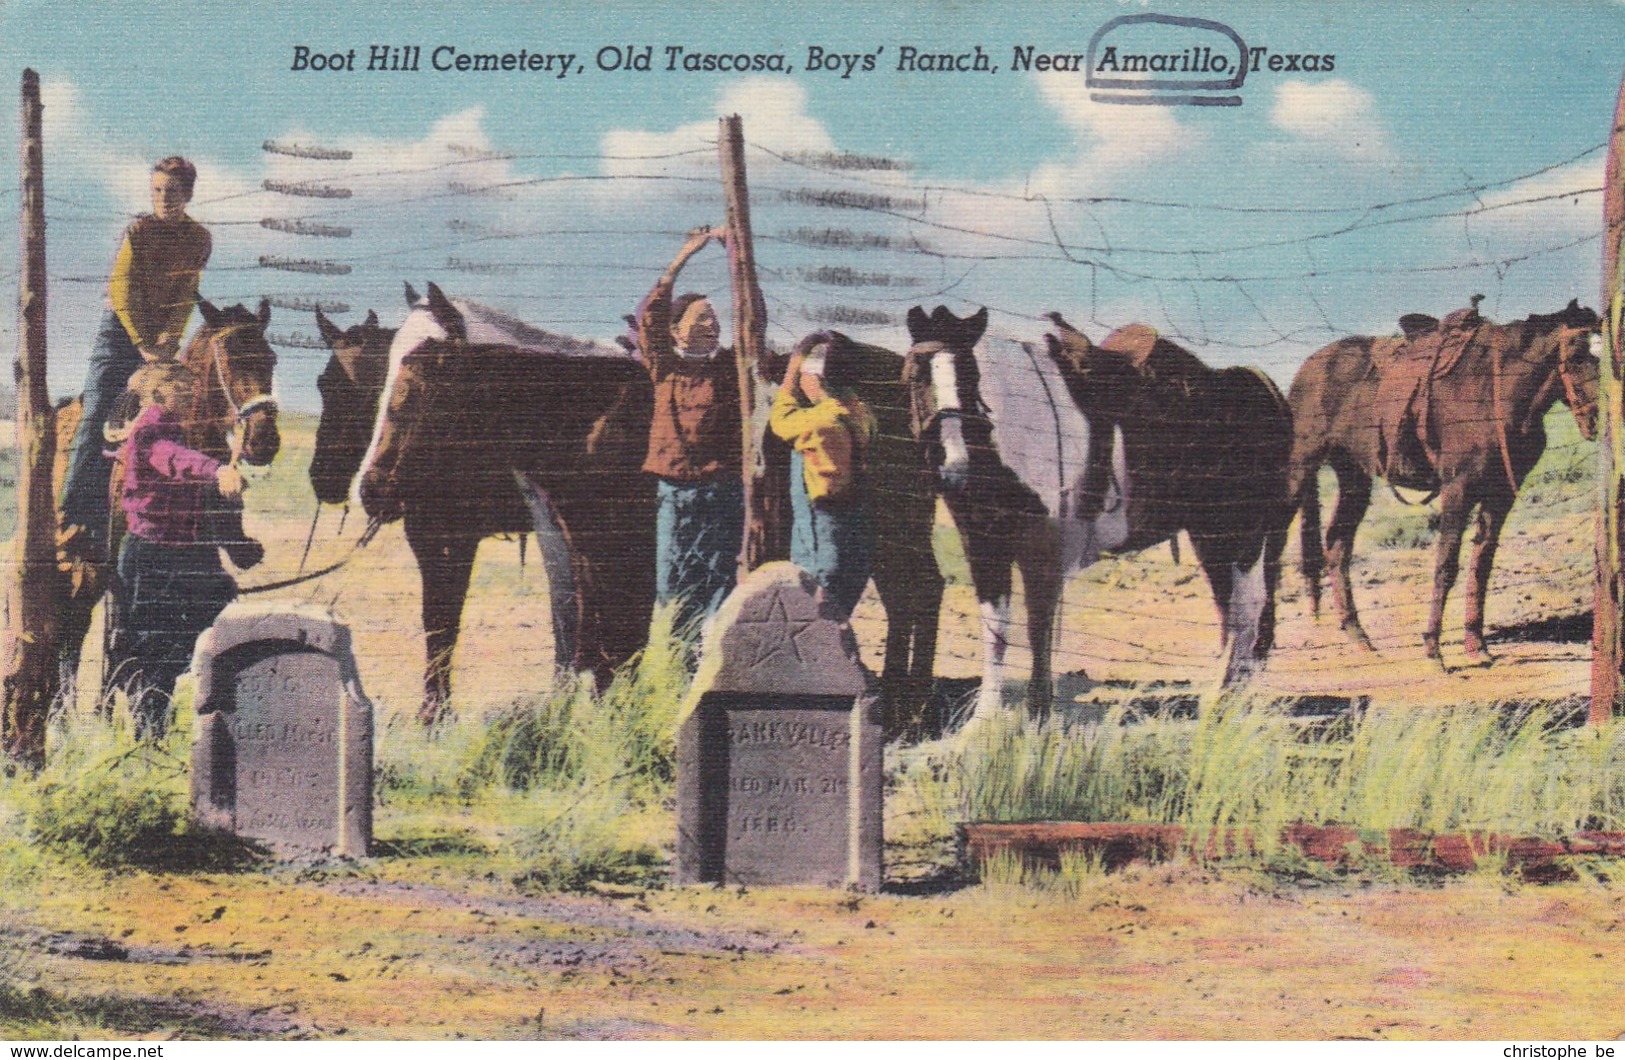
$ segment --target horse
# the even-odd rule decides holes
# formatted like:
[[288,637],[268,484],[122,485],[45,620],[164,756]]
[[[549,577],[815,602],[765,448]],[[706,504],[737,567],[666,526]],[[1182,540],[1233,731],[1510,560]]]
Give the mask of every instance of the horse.
[[[1568,405],[1584,439],[1595,438],[1599,360],[1590,345],[1600,326],[1597,313],[1573,300],[1561,311],[1502,325],[1472,317],[1474,332],[1453,361],[1429,381],[1425,413],[1429,443],[1410,447],[1419,464],[1412,471],[1394,470],[1383,435],[1382,366],[1403,355],[1407,338],[1355,336],[1332,342],[1307,358],[1288,391],[1295,424],[1289,487],[1295,509],[1301,510],[1301,565],[1314,615],[1320,615],[1321,577],[1328,570],[1341,629],[1362,649],[1375,650],[1358,617],[1349,576],[1355,533],[1369,506],[1373,479],[1388,476],[1392,486],[1438,491],[1440,514],[1431,606],[1423,642],[1427,657],[1442,663],[1440,644],[1443,608],[1459,572],[1462,537],[1475,507],[1477,526],[1467,588],[1464,651],[1478,666],[1490,663],[1483,632],[1485,599],[1500,534],[1522,482],[1547,444],[1543,418],[1559,400]],[[1338,479],[1336,507],[1322,542],[1317,472],[1329,463]],[[1434,322],[1418,315],[1403,321],[1407,333]]]
[[[203,322],[177,360],[190,371],[194,384],[189,417],[183,425],[188,445],[222,461],[233,459],[227,436],[236,431],[240,437],[239,460],[254,466],[268,466],[280,449],[276,403],[272,395],[276,356],[264,336],[271,314],[268,300],[261,300],[256,313],[239,304],[223,310],[200,298],[198,305]],[[77,564],[69,571],[57,571],[54,590],[59,618],[58,657],[61,686],[71,698],[94,607],[108,589],[113,562]],[[57,520],[61,525],[60,499],[73,439],[83,411],[81,397],[60,402],[55,409],[56,457],[53,468],[53,491],[58,503]],[[107,554],[115,558],[123,532],[122,514],[116,499],[112,505]],[[116,491],[121,465],[115,466],[111,487]]]
[[981,717],[1001,707],[1014,566],[1022,571],[1033,665],[1025,702],[1031,718],[1046,718],[1052,696],[1053,629],[1064,576],[1112,552],[1136,550],[1188,531],[1213,591],[1221,620],[1221,681],[1226,687],[1242,684],[1262,665],[1273,645],[1273,596],[1291,513],[1285,502],[1291,426],[1286,400],[1263,373],[1243,368],[1213,369],[1143,325],[1121,328],[1097,347],[1057,315],[1042,355],[1032,344],[1002,339],[975,350],[987,327],[987,310],[962,320],[940,305],[930,316],[917,306],[906,317],[912,341],[903,376],[912,397],[915,436],[960,532],[979,603],[983,635],[983,679],[975,711]]
[[653,480],[642,471],[653,404],[652,387],[643,363],[618,350],[540,331],[485,306],[448,298],[432,283],[421,301],[408,290],[412,308],[391,344],[384,396],[357,479],[360,499],[369,517],[380,522],[402,521],[422,578],[422,611],[426,640],[425,699],[418,718],[431,725],[446,714],[450,693],[450,658],[458,637],[475,551],[484,536],[537,529],[543,535],[554,518],[568,546],[574,590],[574,671],[591,673],[600,687],[646,643],[654,599],[655,493]]

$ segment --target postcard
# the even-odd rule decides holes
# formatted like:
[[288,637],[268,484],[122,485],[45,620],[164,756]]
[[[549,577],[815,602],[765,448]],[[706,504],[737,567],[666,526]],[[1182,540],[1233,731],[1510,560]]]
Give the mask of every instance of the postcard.
[[1620,727],[1622,516],[1620,4],[1062,2],[600,3],[11,3],[0,6],[0,82],[17,90],[19,123],[0,139],[2,187],[0,339],[17,350],[0,463],[6,614],[0,759],[0,1038],[45,1044],[73,1039],[432,1040],[642,1039],[1471,1040],[1566,1043],[1606,1058],[1619,1036],[1625,729]]

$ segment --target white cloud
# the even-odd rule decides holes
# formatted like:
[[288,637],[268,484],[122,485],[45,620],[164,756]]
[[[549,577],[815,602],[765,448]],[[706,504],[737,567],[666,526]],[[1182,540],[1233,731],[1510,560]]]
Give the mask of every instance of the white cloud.
[[1473,227],[1496,230],[1498,235],[1519,232],[1540,236],[1549,241],[1556,235],[1576,235],[1597,230],[1601,222],[1601,197],[1596,194],[1574,194],[1603,186],[1605,176],[1605,158],[1600,157],[1573,163],[1484,194],[1480,197],[1484,210],[1472,216]]
[[1317,146],[1349,158],[1378,159],[1390,154],[1386,134],[1376,114],[1373,96],[1365,90],[1341,78],[1312,83],[1290,79],[1277,86],[1270,118],[1274,125],[1305,143]]
[[[741,117],[747,141],[778,153],[833,151],[834,143],[823,123],[806,112],[807,93],[798,83],[778,78],[750,78],[731,83],[719,97],[714,111],[719,117],[736,114]],[[664,132],[637,130],[611,130],[601,139],[602,172],[608,175],[645,174],[656,171],[700,168],[714,173],[718,123],[714,120],[701,120]],[[687,152],[698,153],[677,158],[662,158]]]

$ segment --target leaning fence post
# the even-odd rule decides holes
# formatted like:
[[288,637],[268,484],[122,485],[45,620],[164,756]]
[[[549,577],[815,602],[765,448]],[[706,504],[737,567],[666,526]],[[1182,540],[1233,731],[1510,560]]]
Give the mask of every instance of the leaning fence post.
[[9,758],[37,767],[44,762],[46,717],[58,694],[59,679],[53,587],[55,572],[52,473],[56,436],[46,385],[46,312],[47,292],[40,85],[35,70],[23,71],[21,96],[22,148],[19,348],[14,370],[17,396],[18,518],[11,575],[7,587],[7,620],[0,685],[3,689],[3,748]]
[[719,119],[719,157],[725,202],[734,317],[734,331],[743,428],[742,446],[745,505],[744,537],[738,564],[741,578],[767,561],[789,558],[788,485],[788,458],[764,442],[767,403],[758,396],[765,383],[760,371],[760,361],[766,349],[766,309],[755,268],[741,118],[735,115]]

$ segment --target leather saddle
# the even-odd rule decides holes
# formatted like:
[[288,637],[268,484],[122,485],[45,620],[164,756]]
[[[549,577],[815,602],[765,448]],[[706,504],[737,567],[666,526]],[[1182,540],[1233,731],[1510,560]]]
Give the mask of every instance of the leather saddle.
[[1378,463],[1382,474],[1390,483],[1408,488],[1434,490],[1439,486],[1437,467],[1439,448],[1433,415],[1433,385],[1456,369],[1484,321],[1477,309],[1481,296],[1475,296],[1470,307],[1454,311],[1439,320],[1424,314],[1407,314],[1399,320],[1404,339],[1384,350],[1380,346],[1374,350],[1378,375],[1376,410],[1379,428]]

